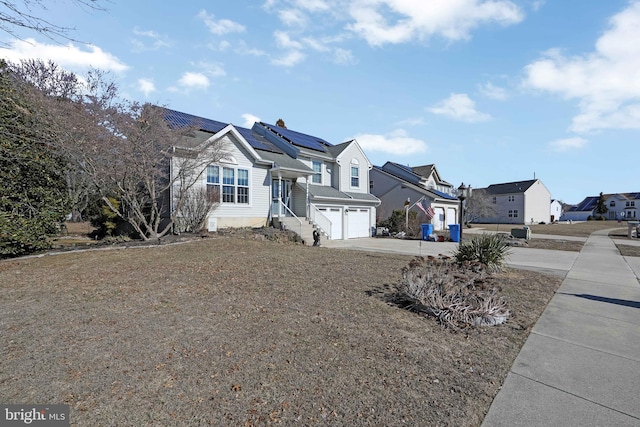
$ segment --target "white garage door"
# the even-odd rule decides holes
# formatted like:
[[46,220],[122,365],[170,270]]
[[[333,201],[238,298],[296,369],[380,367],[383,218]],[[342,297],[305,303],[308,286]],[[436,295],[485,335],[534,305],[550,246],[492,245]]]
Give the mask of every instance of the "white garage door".
[[347,215],[348,219],[347,223],[348,225],[348,238],[352,238],[367,237],[371,236],[370,225],[370,214],[369,209],[355,208],[349,208],[349,211]]
[[319,211],[324,215],[331,221],[331,240],[342,239],[342,208],[319,208]]
[[456,211],[456,209],[451,208],[447,208],[446,221],[447,225],[453,224],[457,224]]
[[442,208],[435,208],[434,211],[435,211],[435,215],[433,219],[432,218],[432,223],[434,226],[434,230],[435,230],[439,231],[444,230],[444,209]]

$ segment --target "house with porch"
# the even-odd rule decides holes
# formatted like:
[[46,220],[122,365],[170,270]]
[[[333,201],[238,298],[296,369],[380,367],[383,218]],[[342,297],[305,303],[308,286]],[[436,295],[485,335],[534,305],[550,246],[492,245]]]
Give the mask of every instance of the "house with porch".
[[479,218],[476,222],[483,223],[526,224],[545,222],[549,224],[551,215],[550,211],[551,201],[550,193],[541,180],[537,179],[521,181],[507,183],[493,184],[484,189],[491,202],[495,207],[493,216]]
[[458,224],[460,202],[454,194],[456,188],[441,178],[436,166],[432,164],[414,167],[407,166],[392,162],[387,162],[382,166],[374,166],[370,173],[371,179],[371,194],[380,199],[381,204],[378,210],[378,220],[383,220],[389,217],[394,210],[402,209],[406,206],[411,209],[415,209],[420,215],[425,215],[414,205],[421,200],[425,200],[427,205],[433,209],[434,215],[430,221],[436,231],[446,230],[449,224]]
[[[179,142],[181,148],[197,147],[208,142],[220,141],[224,146],[225,156],[218,163],[205,166],[198,187],[211,189],[210,194],[219,194],[219,204],[208,216],[207,228],[211,231],[227,227],[260,227],[270,224],[295,231],[307,242],[311,242],[311,231],[316,228],[329,239],[344,239],[370,236],[375,226],[376,208],[381,202],[368,192],[369,172],[372,166],[356,140],[334,145],[321,138],[289,130],[282,122],[275,125],[259,122],[249,129],[168,109],[164,118],[172,126],[195,126],[199,129],[190,137]],[[175,169],[179,162],[174,162]]]

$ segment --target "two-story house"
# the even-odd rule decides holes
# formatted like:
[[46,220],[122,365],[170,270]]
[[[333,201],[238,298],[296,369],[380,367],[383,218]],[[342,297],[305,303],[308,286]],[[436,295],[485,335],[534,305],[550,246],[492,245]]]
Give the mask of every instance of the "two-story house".
[[290,130],[281,122],[279,126],[260,122],[249,129],[167,109],[166,120],[171,126],[197,126],[198,130],[191,139],[180,141],[181,148],[195,147],[213,141],[222,141],[226,155],[218,163],[207,165],[200,180],[200,187],[215,189],[211,193],[220,195],[219,205],[210,213],[207,223],[209,231],[227,227],[258,227],[272,224],[290,229],[301,234],[306,241],[310,241],[310,224],[332,239],[344,239],[370,236],[375,225],[376,209],[380,201],[369,193],[369,172],[372,166],[356,140],[334,145],[321,138]]
[[507,183],[493,184],[484,189],[492,204],[494,204],[494,215],[490,217],[479,218],[476,222],[487,223],[529,224],[542,222],[549,223],[551,215],[550,213],[551,199],[550,192],[542,182],[538,179],[520,181]]
[[460,202],[454,194],[455,190],[453,186],[441,178],[435,164],[412,167],[388,161],[382,167],[374,166],[371,172],[371,193],[382,201],[378,211],[378,219],[383,220],[389,217],[394,210],[409,208],[414,209],[422,215],[414,203],[424,200],[429,207],[433,210],[434,214],[430,221],[435,230],[445,230],[449,224],[458,224]]
[[[603,217],[610,220],[637,220],[640,216],[640,191],[633,193],[622,193],[604,194],[604,204],[607,210]],[[565,220],[582,221],[597,217],[599,214],[596,212],[600,196],[589,196],[576,205],[572,207],[564,213],[561,219]]]

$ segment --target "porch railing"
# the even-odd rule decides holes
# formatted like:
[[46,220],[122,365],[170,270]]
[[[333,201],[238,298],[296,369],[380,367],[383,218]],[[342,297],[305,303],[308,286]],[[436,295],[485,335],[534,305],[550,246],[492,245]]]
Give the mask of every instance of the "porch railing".
[[309,206],[309,217],[310,221],[324,233],[327,237],[331,238],[331,226],[332,226],[331,222],[314,204],[310,203]]
[[280,199],[278,201],[279,212],[286,213],[286,216],[281,215],[278,219],[282,227],[283,223],[285,227],[301,236],[302,226],[302,221],[292,212],[290,208],[285,205]]

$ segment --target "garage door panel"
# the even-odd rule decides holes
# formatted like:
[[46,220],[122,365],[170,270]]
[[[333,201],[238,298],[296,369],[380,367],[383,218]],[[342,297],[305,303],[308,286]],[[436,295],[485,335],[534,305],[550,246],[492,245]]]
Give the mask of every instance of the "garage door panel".
[[355,208],[350,208],[348,214],[348,238],[370,237],[370,230],[370,213],[369,209]]
[[319,211],[328,218],[332,225],[331,228],[331,239],[342,239],[342,209],[338,208],[319,208]]

